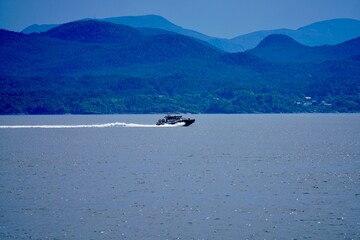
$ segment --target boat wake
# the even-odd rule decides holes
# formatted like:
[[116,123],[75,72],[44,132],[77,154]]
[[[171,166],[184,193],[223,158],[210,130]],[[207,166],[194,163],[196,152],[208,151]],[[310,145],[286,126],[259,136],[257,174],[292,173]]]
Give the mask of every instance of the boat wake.
[[0,125],[0,129],[33,129],[37,128],[42,129],[64,129],[85,128],[103,128],[122,127],[145,128],[153,128],[180,127],[184,125],[183,123],[173,124],[168,124],[157,126],[159,125],[151,124],[138,124],[132,123],[116,122],[112,122],[114,123],[94,124],[72,125],[4,125]]

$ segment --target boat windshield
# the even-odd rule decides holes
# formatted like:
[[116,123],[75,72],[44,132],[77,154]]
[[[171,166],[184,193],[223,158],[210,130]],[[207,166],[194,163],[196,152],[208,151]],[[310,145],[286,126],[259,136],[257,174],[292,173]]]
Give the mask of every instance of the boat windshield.
[[182,116],[166,116],[165,118],[168,120],[181,120],[182,118]]

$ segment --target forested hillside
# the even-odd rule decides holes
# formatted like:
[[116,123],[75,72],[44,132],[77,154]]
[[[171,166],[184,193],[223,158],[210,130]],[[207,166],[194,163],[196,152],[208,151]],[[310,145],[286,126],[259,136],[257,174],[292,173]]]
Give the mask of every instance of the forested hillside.
[[89,20],[64,24],[43,33],[25,34],[0,30],[0,114],[7,114],[124,113],[153,113],[176,112],[206,113],[309,112],[360,112],[360,70],[359,38],[331,47],[310,47],[302,45],[287,37],[276,35],[264,40],[258,47],[247,52],[233,53],[226,53],[200,40],[182,35],[151,28],[136,29],[125,25]]

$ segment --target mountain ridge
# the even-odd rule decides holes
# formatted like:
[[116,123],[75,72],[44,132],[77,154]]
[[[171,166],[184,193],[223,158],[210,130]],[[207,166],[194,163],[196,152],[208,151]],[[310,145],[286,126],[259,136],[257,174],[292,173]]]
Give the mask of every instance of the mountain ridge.
[[127,42],[132,41],[138,41],[141,37],[139,32],[132,28],[128,26],[120,24],[106,23],[101,21],[89,20],[80,21],[72,22],[60,25],[45,32],[39,34],[49,37],[56,38],[64,40],[70,40],[84,42],[117,43]]
[[[157,28],[200,39],[200,40],[208,42],[208,43],[225,51],[235,52],[245,50],[242,46],[227,39],[221,38],[211,37],[196,31],[188,29],[183,28],[172,23],[166,19],[160,16],[151,14],[150,15],[132,16],[113,17],[109,18],[99,19],[92,19],[96,20],[126,25],[136,28]],[[32,25],[24,29],[22,32],[27,34],[37,32],[37,33],[49,30],[59,25]],[[88,20],[87,18],[82,20]]]
[[[96,69],[107,69],[128,66],[137,64],[161,62],[179,58],[192,58],[200,56],[213,56],[221,52],[205,42],[178,34],[174,33],[158,34],[153,35],[151,34],[145,35],[136,29],[128,26],[92,20],[85,20],[83,21],[77,21],[61,25],[44,33],[29,34],[25,34],[2,30],[0,32],[3,42],[2,48],[4,52],[0,57],[0,61],[3,65],[2,70],[19,68],[16,72],[24,71],[28,73],[34,70],[32,65],[26,64],[26,62],[35,62],[39,61],[42,63],[43,59],[50,59],[47,64],[36,64],[36,71],[41,73],[54,71],[57,73],[66,68],[70,72],[96,71]],[[69,63],[72,67],[70,70],[66,67]],[[101,30],[101,34],[97,34],[97,30]],[[24,63],[19,62],[19,59],[23,59]],[[120,40],[119,36],[126,36]],[[12,73],[11,69],[5,72]]]
[[[348,19],[344,18],[327,20],[315,22],[298,28],[294,30],[284,28],[280,29],[256,31],[251,33],[240,35],[236,37],[228,39],[208,36],[199,32],[192,30],[183,28],[158,15],[143,15],[141,16],[128,16],[99,19],[97,20],[110,22],[118,24],[128,25],[137,28],[157,28],[193,37],[205,41],[218,48],[224,51],[231,52],[236,52],[248,50],[257,46],[258,43],[267,36],[274,34],[283,34],[291,37],[304,45],[311,46],[330,45],[334,45],[360,36],[360,21],[355,19]],[[55,27],[55,24],[35,25],[37,24],[25,28],[22,33],[43,32]]]
[[360,21],[355,19],[339,18],[341,19],[332,19],[321,21],[315,22],[311,24],[301,27],[295,30],[289,29],[284,28],[280,29],[257,31],[250,33],[238,36],[231,39],[234,42],[243,45],[245,49],[250,49],[255,47],[259,43],[266,37],[273,34],[281,34],[286,35],[307,46],[335,45],[340,43],[360,36]]
[[318,63],[326,61],[335,60],[341,60],[348,59],[354,56],[360,55],[360,37],[346,41],[342,43],[336,45],[332,45],[316,46],[312,47],[303,45],[292,38],[286,35],[278,34],[274,34],[268,36],[261,41],[258,46],[250,50],[245,51],[266,60],[270,61],[281,62],[309,62]]

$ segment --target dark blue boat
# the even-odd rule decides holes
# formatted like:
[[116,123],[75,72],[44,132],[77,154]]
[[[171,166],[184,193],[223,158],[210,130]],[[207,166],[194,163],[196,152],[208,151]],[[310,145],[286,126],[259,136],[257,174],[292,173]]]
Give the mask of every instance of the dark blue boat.
[[188,126],[195,122],[195,119],[185,118],[179,115],[166,115],[163,119],[159,119],[156,125],[163,125],[168,124],[172,125],[177,124],[182,124],[182,126]]

